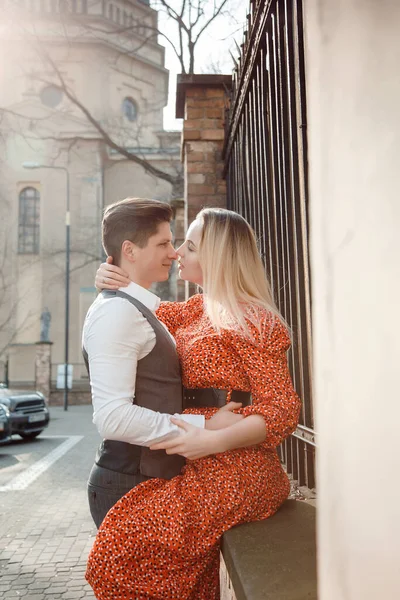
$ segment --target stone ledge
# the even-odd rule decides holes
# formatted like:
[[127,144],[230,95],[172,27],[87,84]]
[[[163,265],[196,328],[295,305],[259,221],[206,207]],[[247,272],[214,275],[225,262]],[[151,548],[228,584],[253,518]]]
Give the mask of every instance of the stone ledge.
[[[232,84],[232,75],[208,74],[181,74],[177,76],[176,118],[183,118],[184,114],[186,91],[191,88],[203,88],[203,90],[214,88],[222,88],[223,90],[230,91]],[[214,100],[209,104],[209,101],[205,92],[204,93],[204,106],[214,108],[218,108],[218,102]],[[223,99],[219,99],[223,108],[224,104]],[[195,109],[200,107],[197,104],[197,100]]]
[[232,591],[221,593],[222,597],[240,600],[317,600],[316,546],[315,535],[315,508],[301,501],[287,500],[275,515],[266,520],[240,525],[225,533],[222,539],[221,550],[227,573],[231,582]]

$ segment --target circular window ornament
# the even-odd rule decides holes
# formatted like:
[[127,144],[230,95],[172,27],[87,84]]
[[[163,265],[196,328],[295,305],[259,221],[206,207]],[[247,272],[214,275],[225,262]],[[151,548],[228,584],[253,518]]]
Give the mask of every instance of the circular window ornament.
[[50,85],[42,89],[40,93],[40,98],[43,104],[49,107],[54,108],[60,104],[63,98],[63,93],[61,89],[55,86]]
[[128,120],[132,122],[136,120],[137,118],[137,112],[138,114],[137,106],[133,99],[128,97],[123,100],[122,109],[123,114]]

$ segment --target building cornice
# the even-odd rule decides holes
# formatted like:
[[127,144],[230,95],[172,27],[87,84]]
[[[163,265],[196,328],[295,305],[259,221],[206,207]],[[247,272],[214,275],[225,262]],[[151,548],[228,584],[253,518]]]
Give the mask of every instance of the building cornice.
[[[75,38],[73,41],[73,45],[85,45],[95,47],[104,47],[112,50],[131,59],[155,70],[167,76],[168,76],[169,71],[165,66],[158,64],[139,54],[135,53],[130,53],[121,47],[106,40],[81,38]],[[48,36],[46,38],[46,44],[57,46],[66,45],[71,46],[71,42],[68,40],[63,40],[58,37],[53,38]],[[13,38],[7,37],[6,42],[19,42],[20,38]],[[160,50],[164,48],[160,46]]]

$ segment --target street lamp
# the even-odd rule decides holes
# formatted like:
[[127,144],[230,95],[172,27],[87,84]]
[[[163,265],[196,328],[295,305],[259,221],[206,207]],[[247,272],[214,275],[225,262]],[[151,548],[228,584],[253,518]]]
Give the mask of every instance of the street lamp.
[[69,299],[70,277],[70,193],[69,172],[66,167],[59,166],[45,165],[34,162],[23,162],[22,167],[28,169],[39,169],[43,168],[48,169],[61,170],[65,172],[66,176],[67,193],[66,216],[65,225],[66,223],[66,252],[65,275],[65,347],[64,358],[65,362],[64,383],[64,411],[68,411],[68,372],[69,350]]

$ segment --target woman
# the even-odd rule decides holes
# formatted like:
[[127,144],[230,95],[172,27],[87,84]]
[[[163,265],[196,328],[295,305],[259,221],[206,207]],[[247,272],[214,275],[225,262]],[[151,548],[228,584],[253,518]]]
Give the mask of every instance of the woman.
[[[224,209],[203,209],[190,227],[185,241],[178,250],[180,277],[202,286],[204,295],[198,294],[183,303],[162,303],[157,314],[175,338],[182,369],[182,378],[189,412],[200,412],[210,419],[222,402],[244,398],[246,404],[251,392],[251,404],[240,409],[245,418],[228,428],[215,431],[201,430],[179,421],[173,421],[184,430],[182,436],[153,447],[180,454],[189,459],[181,474],[171,480],[152,479],[134,488],[109,511],[100,528],[89,558],[86,577],[99,600],[146,599],[215,600],[219,599],[219,540],[224,532],[238,524],[267,518],[276,512],[290,492],[288,479],[280,464],[276,448],[296,427],[301,403],[293,389],[287,365],[286,352],[290,344],[287,328],[273,301],[252,229],[240,215]],[[95,284],[110,289],[127,285],[128,281],[120,269],[111,265],[102,265]],[[105,274],[109,283],[99,285]]]

